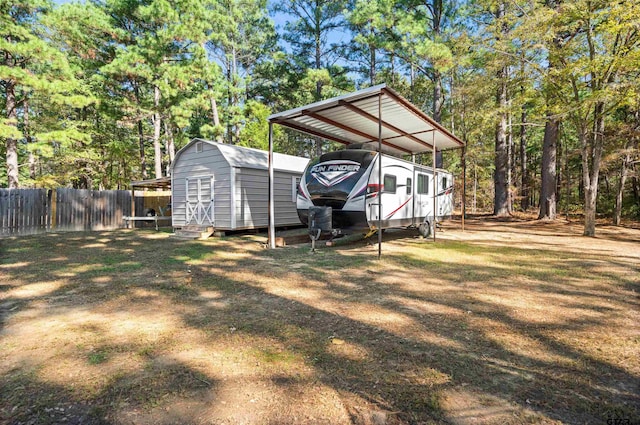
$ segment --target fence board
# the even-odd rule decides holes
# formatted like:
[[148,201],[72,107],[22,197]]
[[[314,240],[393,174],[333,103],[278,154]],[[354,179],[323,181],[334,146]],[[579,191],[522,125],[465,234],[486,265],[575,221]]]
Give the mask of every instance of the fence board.
[[37,189],[0,189],[0,236],[23,235],[55,231],[110,230],[125,227],[123,216],[131,215],[131,191],[98,191],[79,189],[60,188],[55,190]]
[[47,225],[47,191],[44,189],[0,189],[0,236],[8,236],[20,234],[32,234],[46,231]]

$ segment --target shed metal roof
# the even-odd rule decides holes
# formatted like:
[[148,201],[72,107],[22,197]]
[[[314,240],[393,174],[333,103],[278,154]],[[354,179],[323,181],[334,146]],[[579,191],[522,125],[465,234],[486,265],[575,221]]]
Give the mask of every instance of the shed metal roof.
[[[266,170],[268,169],[268,151],[261,150],[240,146],[226,144],[204,139],[195,138],[177,153],[174,162],[176,164],[180,154],[190,146],[197,142],[202,142],[213,146],[218,149],[230,166],[240,168],[248,168]],[[302,173],[304,170],[309,160],[305,158],[278,153],[274,153],[274,169],[280,171]]]
[[437,151],[464,147],[464,142],[458,138],[423,112],[417,107],[384,84],[382,84],[351,93],[271,115],[268,119],[271,122],[346,145],[368,143],[378,146],[379,114],[380,118],[382,144],[385,150],[398,155],[416,154],[433,151],[434,144]]

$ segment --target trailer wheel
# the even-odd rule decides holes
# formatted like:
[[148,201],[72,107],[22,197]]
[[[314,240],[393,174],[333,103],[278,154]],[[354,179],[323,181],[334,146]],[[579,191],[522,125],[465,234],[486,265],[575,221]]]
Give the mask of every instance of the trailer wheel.
[[431,234],[431,227],[429,222],[423,222],[425,223],[421,223],[418,227],[418,230],[419,234],[425,238],[428,238]]

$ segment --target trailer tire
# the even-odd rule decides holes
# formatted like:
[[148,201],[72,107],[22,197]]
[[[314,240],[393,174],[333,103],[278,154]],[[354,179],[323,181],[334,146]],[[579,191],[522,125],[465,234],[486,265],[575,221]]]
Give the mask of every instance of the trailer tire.
[[418,231],[421,236],[425,238],[428,238],[431,234],[431,226],[429,222],[422,222],[418,227]]

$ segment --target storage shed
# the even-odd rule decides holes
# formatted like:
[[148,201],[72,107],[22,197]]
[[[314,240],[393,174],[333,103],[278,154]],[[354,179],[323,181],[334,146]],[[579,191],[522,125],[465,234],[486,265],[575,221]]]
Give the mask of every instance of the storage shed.
[[[177,153],[171,168],[172,206],[173,228],[181,228],[187,226],[213,227],[217,230],[234,230],[264,228],[268,227],[268,152],[239,146],[224,144],[197,138],[191,141]],[[297,187],[301,176],[309,160],[302,157],[273,153],[274,179],[275,226],[291,226],[300,224],[296,209],[296,199]]]

